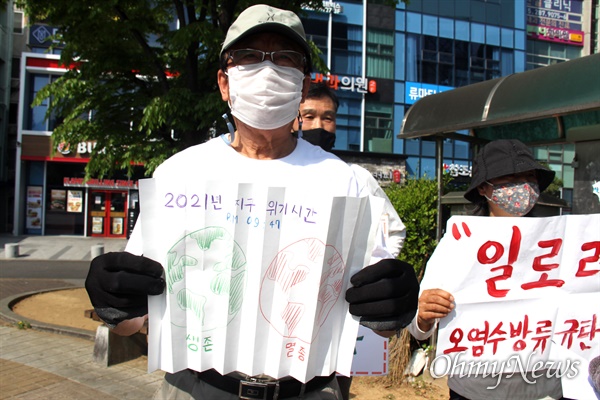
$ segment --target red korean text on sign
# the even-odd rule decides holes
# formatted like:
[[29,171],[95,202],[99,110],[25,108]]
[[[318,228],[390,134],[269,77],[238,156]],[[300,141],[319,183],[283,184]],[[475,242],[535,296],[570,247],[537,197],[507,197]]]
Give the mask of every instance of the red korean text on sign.
[[291,342],[293,343],[286,343],[285,348],[286,346],[286,355],[288,358],[293,357],[294,349],[296,343]]
[[[558,255],[562,246],[563,240],[559,238],[539,241],[537,244],[540,249],[549,249],[550,252],[534,257],[532,267],[536,271],[541,272],[540,278],[537,281],[524,283],[521,286],[523,290],[530,290],[536,288],[547,287],[551,286],[556,287],[560,287],[564,285],[565,281],[560,279],[549,279],[549,275],[546,271],[557,269],[560,265],[556,263],[549,262]],[[493,277],[486,280],[488,294],[493,297],[499,298],[506,297],[510,289],[504,289],[497,287],[500,281],[507,280],[511,277],[514,269],[513,264],[518,260],[522,238],[521,232],[518,226],[513,226],[511,239],[508,251],[508,264],[497,266],[490,269],[491,272],[502,271],[499,275]],[[504,254],[504,246],[500,243],[496,241],[487,241],[478,250],[477,255],[477,259],[480,264],[488,265],[496,263]],[[581,262],[587,262],[595,256],[592,256],[580,261],[580,270],[583,270]],[[488,250],[493,250],[492,254],[488,256]],[[583,273],[593,272],[595,271],[584,271]],[[600,254],[600,249],[595,252]]]
[[566,330],[554,333],[556,336],[563,335],[561,342],[561,345],[565,346],[569,349],[571,348],[575,339],[580,339],[579,346],[582,351],[592,348],[585,342],[592,343],[597,334],[600,334],[600,327],[598,327],[598,321],[597,314],[593,314],[590,320],[585,320],[569,319],[564,322],[569,327]]
[[596,269],[586,270],[587,264],[595,263],[597,264],[600,258],[600,241],[596,241],[592,242],[584,243],[581,248],[583,252],[587,251],[594,250],[594,255],[583,258],[579,261],[578,269],[576,273],[576,277],[584,277],[591,276],[600,272],[600,270]]
[[547,342],[550,338],[552,334],[552,322],[549,320],[541,320],[543,321],[538,321],[537,326],[535,333],[537,335],[531,338],[536,341],[533,351],[540,349],[541,353],[545,352]]
[[[495,267],[490,270],[491,272],[502,271],[500,275],[490,278],[486,280],[488,294],[495,298],[505,297],[509,290],[507,289],[500,289],[496,286],[498,281],[507,280],[512,276],[513,268],[512,264],[514,264],[517,260],[520,248],[521,238],[521,232],[517,226],[512,227],[513,232],[510,243],[508,259],[508,264],[506,265]],[[478,262],[482,264],[492,264],[498,261],[504,254],[504,248],[501,243],[493,241],[488,241],[481,246],[477,253]],[[492,248],[495,250],[491,257],[487,255],[487,251]]]
[[454,329],[450,336],[449,340],[454,346],[451,348],[444,350],[444,354],[448,354],[458,352],[466,351],[468,348],[464,346],[459,346],[459,345],[462,340],[464,336],[463,330],[459,328],[455,328],[457,329]]
[[518,339],[513,345],[513,350],[520,351],[526,348],[526,342],[524,341],[529,333],[532,333],[532,331],[528,329],[529,323],[529,316],[525,314],[523,321],[519,321],[517,325],[514,325],[511,321],[510,326],[510,337],[512,338],[521,336],[521,339]]
[[[529,329],[530,323],[530,316],[524,315],[523,320],[516,323],[512,321],[508,323],[508,329],[503,329],[506,323],[502,321],[495,323],[495,326],[488,321],[483,321],[483,328],[473,328],[469,330],[466,339],[462,328],[455,328],[452,332],[449,339],[453,346],[444,350],[444,354],[462,352],[471,349],[471,353],[473,357],[480,357],[484,355],[487,346],[491,346],[491,351],[492,355],[496,354],[501,343],[510,339],[517,339],[512,345],[513,351],[524,351],[527,347],[526,339],[530,341],[533,346],[532,352],[538,350],[542,353],[546,351],[548,342],[552,336],[553,324],[551,320],[541,320],[537,321],[535,330]],[[461,345],[465,338],[468,346]],[[573,334],[580,331],[568,331]]]
[[545,271],[549,271],[558,268],[559,264],[555,263],[549,264],[543,264],[542,260],[546,258],[553,258],[557,256],[562,245],[562,239],[556,239],[538,242],[539,248],[551,248],[550,253],[535,257],[533,263],[533,268],[535,271],[542,272],[539,280],[534,282],[525,283],[520,286],[525,290],[528,290],[536,288],[552,286],[559,287],[565,284],[564,280],[554,279],[548,279],[548,275]]
[[498,343],[499,342],[507,340],[501,336],[507,333],[501,329],[503,324],[500,321],[490,334],[490,326],[488,321],[484,321],[484,329],[480,330],[476,328],[470,330],[467,337],[470,342],[482,342],[482,344],[474,345],[472,347],[473,356],[479,357],[479,356],[483,355],[485,344],[491,343],[493,347],[491,352],[496,355]]

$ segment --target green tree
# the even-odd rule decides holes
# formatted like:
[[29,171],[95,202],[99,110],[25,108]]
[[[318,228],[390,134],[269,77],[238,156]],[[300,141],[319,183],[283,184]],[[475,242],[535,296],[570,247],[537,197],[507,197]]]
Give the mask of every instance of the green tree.
[[[34,105],[50,98],[48,114],[57,117],[60,122],[53,132],[54,142],[78,143],[84,141],[96,141],[96,146],[86,169],[87,175],[106,176],[118,169],[131,170],[133,164],[143,164],[148,175],[163,161],[175,152],[207,140],[213,131],[226,131],[221,115],[228,110],[218,91],[216,76],[219,65],[219,52],[227,30],[237,15],[248,6],[259,1],[239,0],[211,1],[189,0],[111,0],[89,1],[53,0],[19,0],[18,4],[24,8],[32,23],[46,23],[59,29],[56,37],[64,47],[61,52],[61,64],[70,68],[67,73],[42,89],[36,97]],[[321,0],[268,1],[271,5],[293,10],[302,15],[301,3],[317,9],[323,6]],[[320,70],[325,67],[318,57],[314,57]]]
[[[438,184],[436,179],[408,177],[405,185],[392,184],[384,189],[390,200],[406,227],[407,232],[404,245],[398,258],[412,265],[420,281],[426,265],[438,242],[436,238],[437,226],[437,212]],[[392,339],[389,347],[390,355],[389,375],[384,379],[387,384],[397,385],[405,380],[404,372],[410,360],[412,351],[421,346],[405,329],[402,332],[400,337]],[[452,183],[452,177],[446,173],[443,177],[444,194],[457,189]]]
[[[436,224],[437,180],[409,177],[404,185],[392,184],[384,189],[390,200],[406,227],[406,238],[401,252],[398,258],[412,265],[418,277],[422,272],[429,257],[437,244],[436,235]],[[397,338],[392,338],[389,349],[390,355],[389,373],[385,379],[386,384],[399,385],[405,380],[404,372],[410,360],[412,352],[416,345],[408,331],[403,329],[401,336]]]
[[[561,190],[564,186],[564,182],[557,176],[555,176],[553,180],[550,184],[544,191],[544,193],[546,193],[555,197],[560,198],[561,196]],[[549,169],[551,169],[549,163],[545,162],[540,162],[540,164]]]
[[[117,169],[132,170],[134,164],[143,164],[148,175],[169,156],[185,148],[206,141],[213,133],[227,130],[221,117],[228,109],[221,99],[216,80],[221,45],[231,22],[249,5],[263,3],[293,11],[303,16],[302,8],[323,9],[321,0],[226,0],[217,2],[204,0],[108,0],[86,1],[56,0],[17,0],[16,4],[24,9],[31,23],[44,23],[59,28],[55,39],[61,43],[61,63],[70,68],[68,72],[38,92],[34,105],[50,99],[48,113],[60,121],[53,133],[54,142],[77,143],[87,141],[97,142],[86,169],[87,176],[109,176]],[[314,68],[326,73],[325,63],[319,58],[317,47],[312,42]],[[399,0],[384,0],[384,4],[395,7]]]
[[[423,178],[408,178],[405,185],[394,184],[386,188],[385,191],[406,227],[407,234],[403,248],[398,258],[412,265],[417,275],[421,275],[429,258],[436,247],[438,185],[436,180],[425,177]],[[443,178],[444,189],[443,194],[451,190],[451,175],[445,174]]]

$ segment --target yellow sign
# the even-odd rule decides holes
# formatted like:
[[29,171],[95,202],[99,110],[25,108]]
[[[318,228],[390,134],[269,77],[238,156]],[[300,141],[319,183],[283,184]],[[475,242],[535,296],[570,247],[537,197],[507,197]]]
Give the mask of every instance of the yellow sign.
[[583,35],[578,33],[570,33],[569,36],[569,40],[575,42],[583,42]]

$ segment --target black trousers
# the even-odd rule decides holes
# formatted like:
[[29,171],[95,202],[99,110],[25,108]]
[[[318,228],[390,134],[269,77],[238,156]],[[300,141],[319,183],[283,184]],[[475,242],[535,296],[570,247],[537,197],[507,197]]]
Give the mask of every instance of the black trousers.
[[[469,399],[457,393],[450,389],[449,391],[450,393],[450,400],[469,400]],[[567,398],[563,397],[559,400],[574,400]]]
[[336,376],[337,381],[340,388],[343,400],[349,400],[350,389],[352,380],[352,377],[348,377],[340,375]]
[[450,400],[469,400],[469,399],[457,393],[450,389],[449,391],[450,395]]

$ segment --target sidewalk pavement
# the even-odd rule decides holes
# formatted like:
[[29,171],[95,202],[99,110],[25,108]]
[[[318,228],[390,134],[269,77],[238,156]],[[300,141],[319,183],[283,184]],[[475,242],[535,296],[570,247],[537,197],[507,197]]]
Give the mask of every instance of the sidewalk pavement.
[[[160,371],[148,374],[146,356],[128,362],[107,367],[93,361],[94,332],[31,321],[32,329],[17,329],[15,323],[20,317],[9,308],[20,299],[36,293],[70,287],[83,287],[83,279],[11,279],[1,278],[0,283],[0,318],[2,322],[0,329],[0,399],[83,399],[96,400],[100,398],[109,400],[122,399],[149,399],[161,385],[164,373]],[[0,271],[6,259],[5,244],[19,244],[19,257],[11,260],[32,262],[39,260],[90,261],[93,246],[103,245],[104,252],[123,251],[126,239],[90,238],[70,236],[24,236],[0,235]]]
[[0,260],[6,260],[5,247],[6,244],[19,244],[19,255],[18,259],[35,260],[59,260],[82,261],[91,261],[92,248],[99,245],[104,247],[104,253],[124,250],[127,240],[123,239],[71,236],[16,236],[5,234],[0,234]]

